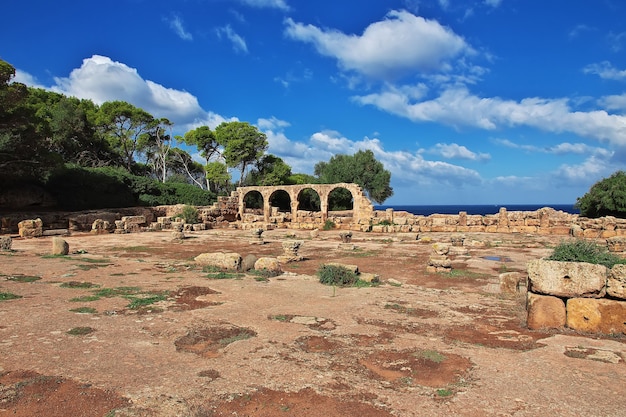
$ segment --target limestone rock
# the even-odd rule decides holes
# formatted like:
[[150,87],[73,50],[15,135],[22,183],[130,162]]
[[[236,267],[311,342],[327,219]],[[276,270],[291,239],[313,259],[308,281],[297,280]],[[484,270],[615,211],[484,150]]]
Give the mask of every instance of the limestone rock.
[[239,254],[235,253],[226,253],[218,252],[216,253],[203,253],[199,255],[194,258],[195,262],[202,266],[211,266],[222,269],[228,270],[237,271],[241,269],[242,258]]
[[607,239],[607,245],[609,252],[625,252],[626,250],[626,237],[620,236],[615,236]]
[[446,255],[449,253],[450,245],[445,243],[436,243],[432,245],[433,251],[435,254],[440,255]]
[[600,298],[604,296],[606,291],[606,283],[608,272],[606,266],[579,262],[566,262],[546,260],[533,260],[528,263],[529,290],[536,293],[570,298],[575,297],[583,297]]
[[528,293],[527,322],[528,329],[547,329],[549,328],[560,329],[564,327],[566,323],[566,307],[564,301],[557,297],[540,295]]
[[626,301],[621,301],[605,299],[573,298],[567,301],[567,326],[572,329],[582,331],[609,334],[626,334]]
[[506,273],[502,273],[499,275],[500,287],[501,292],[505,293],[514,294],[519,292],[520,285],[521,281],[525,278],[523,274],[519,272],[508,272]]
[[12,246],[12,238],[9,236],[1,236],[0,239],[0,251],[10,251]]
[[448,256],[444,255],[431,255],[428,262],[430,267],[431,266],[432,266],[436,268],[451,268],[451,260]]
[[251,254],[247,254],[242,260],[241,267],[241,271],[245,272],[255,268],[255,264],[258,259],[256,255]]
[[360,273],[358,278],[362,281],[370,283],[375,283],[380,282],[380,277],[378,274],[370,273]]
[[52,242],[52,255],[68,255],[69,253],[69,244],[63,239],[59,237],[53,237]]
[[91,232],[91,233],[98,234],[103,234],[112,232],[114,227],[113,227],[109,221],[102,219],[97,219],[92,223]]
[[272,273],[277,275],[283,272],[281,268],[280,263],[277,258],[265,257],[260,257],[254,264],[254,270],[261,271],[265,270]]
[[32,220],[24,220],[18,223],[18,229],[20,237],[41,237],[43,234],[43,221],[39,218]]
[[626,299],[626,264],[617,264],[610,270],[607,282],[607,295],[617,298],[622,299]]

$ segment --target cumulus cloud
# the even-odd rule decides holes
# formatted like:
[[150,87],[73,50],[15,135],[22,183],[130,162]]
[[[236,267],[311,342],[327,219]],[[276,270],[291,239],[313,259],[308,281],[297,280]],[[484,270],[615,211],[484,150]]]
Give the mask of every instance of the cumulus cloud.
[[432,151],[434,153],[440,154],[443,157],[449,159],[464,159],[474,161],[483,161],[488,160],[492,157],[487,153],[476,153],[470,150],[466,147],[455,143],[449,144],[437,143]]
[[388,112],[418,122],[436,122],[458,127],[466,126],[488,130],[493,130],[506,127],[530,127],[553,133],[567,132],[620,146],[626,146],[626,116],[612,115],[603,110],[598,110],[585,112],[572,110],[567,99],[526,98],[519,101],[507,100],[496,97],[492,98],[484,98],[473,95],[464,87],[452,87],[443,91],[440,96],[429,100],[415,100],[401,89],[388,87],[384,92],[352,97],[354,101],[362,105],[371,105]]
[[232,44],[235,51],[238,52],[247,53],[248,51],[246,42],[243,37],[242,37],[234,31],[230,25],[225,25],[227,26],[220,27],[215,30],[219,38],[226,37]]
[[174,32],[177,36],[184,40],[189,41],[193,40],[193,36],[185,28],[182,19],[177,15],[173,15],[166,20],[170,27]]
[[383,80],[393,80],[405,75],[415,74],[419,72],[444,72],[451,69],[451,61],[465,54],[474,54],[473,50],[462,37],[433,20],[428,20],[405,11],[394,10],[388,13],[384,20],[373,23],[367,27],[361,35],[346,34],[336,30],[320,28],[310,24],[297,23],[290,18],[285,20],[285,35],[292,39],[313,44],[320,54],[335,58],[342,70],[353,71],[372,79]]
[[165,117],[176,124],[190,124],[207,118],[208,114],[200,106],[196,97],[187,92],[165,87],[152,81],[143,79],[136,70],[120,62],[114,61],[105,56],[93,55],[92,57],[84,59],[81,66],[73,70],[68,77],[54,77],[55,83],[51,90],[70,96],[91,100],[98,104],[108,101],[126,101],[149,112],[156,117]]
[[626,70],[620,70],[614,67],[611,63],[607,61],[602,61],[604,62],[587,65],[583,70],[584,73],[597,75],[603,79],[626,81]]
[[272,8],[287,11],[291,10],[289,6],[285,0],[238,0],[243,4],[253,7],[260,8]]
[[518,149],[530,152],[544,153],[548,154],[561,155],[573,154],[578,155],[591,155],[609,159],[613,154],[613,152],[605,148],[591,146],[584,143],[575,143],[563,142],[556,145],[543,147],[534,145],[518,144],[506,139],[493,139],[492,142],[498,145],[514,149]]
[[45,88],[37,79],[37,78],[26,72],[16,69],[15,71],[15,75],[11,81],[21,83],[34,88]]

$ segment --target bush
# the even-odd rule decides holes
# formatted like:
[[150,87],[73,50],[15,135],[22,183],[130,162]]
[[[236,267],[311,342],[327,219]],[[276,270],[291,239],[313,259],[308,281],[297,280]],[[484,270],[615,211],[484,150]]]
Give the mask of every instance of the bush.
[[327,231],[330,230],[334,229],[336,226],[334,222],[330,220],[326,220],[323,226],[323,230]]
[[183,219],[185,223],[190,224],[194,224],[198,223],[198,211],[195,207],[187,205],[185,205],[180,215],[179,215],[175,217],[179,217]]
[[350,286],[356,284],[358,280],[357,274],[345,267],[333,265],[323,265],[316,271],[319,278],[319,282],[326,285]]
[[577,240],[573,242],[562,242],[555,248],[552,255],[546,259],[550,260],[572,262],[584,262],[594,264],[599,264],[611,268],[616,264],[622,264],[626,263],[626,259],[620,258],[619,256],[609,253],[606,247],[598,245],[595,242],[583,240]]
[[626,172],[622,171],[617,171],[608,178],[603,179],[594,184],[584,196],[577,199],[575,206],[579,209],[582,216],[594,218],[611,215],[612,216],[626,218]]

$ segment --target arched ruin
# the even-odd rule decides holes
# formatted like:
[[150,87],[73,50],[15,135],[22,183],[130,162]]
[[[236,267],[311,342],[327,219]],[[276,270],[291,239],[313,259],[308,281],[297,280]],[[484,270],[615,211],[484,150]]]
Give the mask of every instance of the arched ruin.
[[336,183],[334,184],[307,184],[272,186],[260,186],[238,187],[236,191],[238,199],[238,219],[244,219],[245,201],[246,195],[253,192],[257,192],[261,194],[263,201],[263,217],[265,222],[269,222],[272,212],[271,199],[274,194],[278,192],[283,192],[287,193],[290,199],[290,211],[292,219],[296,219],[299,209],[299,197],[303,190],[310,189],[314,191],[319,195],[320,201],[321,222],[324,223],[329,216],[329,196],[334,190],[343,188],[347,190],[351,193],[353,206],[352,211],[352,223],[359,224],[361,220],[367,220],[371,219],[374,213],[372,202],[364,195],[362,188],[358,184],[350,183]]

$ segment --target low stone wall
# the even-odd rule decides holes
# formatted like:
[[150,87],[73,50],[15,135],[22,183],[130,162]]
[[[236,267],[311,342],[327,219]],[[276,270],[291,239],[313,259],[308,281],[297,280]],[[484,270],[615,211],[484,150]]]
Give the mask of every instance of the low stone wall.
[[543,260],[535,260],[528,263],[527,325],[531,329],[562,329],[567,328],[579,331],[609,334],[626,334],[626,265],[617,265],[610,269],[605,266],[578,262],[566,262]]

